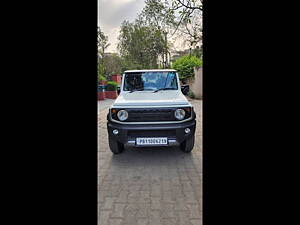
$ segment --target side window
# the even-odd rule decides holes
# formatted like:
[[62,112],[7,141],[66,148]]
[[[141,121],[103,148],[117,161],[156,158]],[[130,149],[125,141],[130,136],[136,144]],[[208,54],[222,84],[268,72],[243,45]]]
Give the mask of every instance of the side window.
[[127,91],[131,90],[134,86],[132,76],[128,75],[125,76],[124,85],[124,90]]

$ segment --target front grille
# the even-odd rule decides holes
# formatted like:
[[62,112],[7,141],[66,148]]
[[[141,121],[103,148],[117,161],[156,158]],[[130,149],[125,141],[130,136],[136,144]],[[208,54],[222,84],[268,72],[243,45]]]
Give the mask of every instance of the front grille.
[[[175,117],[174,113],[177,108],[136,108],[126,109],[127,108],[123,109],[128,112],[128,118],[125,122],[154,122],[173,121],[178,121]],[[191,114],[191,112],[186,111],[186,115],[184,119],[190,118]],[[111,115],[114,120],[118,120],[117,113],[115,113]],[[119,110],[121,109],[117,109],[117,111]]]
[[131,131],[129,129],[128,134],[128,135],[130,138],[143,137],[176,137],[176,130],[141,130],[135,131],[137,130]]
[[128,110],[129,118],[125,121],[130,122],[149,122],[168,121],[172,121],[176,120],[174,116],[174,109],[170,109],[166,108],[168,109],[132,109]]

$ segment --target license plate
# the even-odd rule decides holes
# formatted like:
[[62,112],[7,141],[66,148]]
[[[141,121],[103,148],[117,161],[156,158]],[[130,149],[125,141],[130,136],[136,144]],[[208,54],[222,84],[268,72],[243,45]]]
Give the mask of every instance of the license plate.
[[168,138],[166,137],[162,137],[158,138],[136,138],[136,145],[168,145]]

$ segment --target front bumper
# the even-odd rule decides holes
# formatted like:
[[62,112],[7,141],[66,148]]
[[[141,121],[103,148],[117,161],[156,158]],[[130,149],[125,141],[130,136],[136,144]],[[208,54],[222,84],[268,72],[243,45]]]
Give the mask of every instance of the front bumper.
[[[170,124],[163,124],[131,125],[127,125],[119,124],[108,121],[107,124],[108,135],[113,139],[127,146],[136,146],[136,137],[168,137],[168,146],[177,146],[188,138],[195,133],[196,125],[196,120],[192,120],[187,122],[182,123]],[[118,134],[114,135],[112,131],[116,129],[118,130]],[[187,135],[184,130],[188,127],[190,131]]]

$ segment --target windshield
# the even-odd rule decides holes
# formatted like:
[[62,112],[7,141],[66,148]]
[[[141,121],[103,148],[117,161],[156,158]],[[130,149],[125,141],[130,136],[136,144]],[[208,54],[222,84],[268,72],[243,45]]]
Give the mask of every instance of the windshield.
[[125,74],[124,85],[124,91],[133,91],[152,90],[157,90],[161,89],[172,90],[177,90],[178,88],[176,73],[174,72],[138,72],[134,73],[127,73]]

